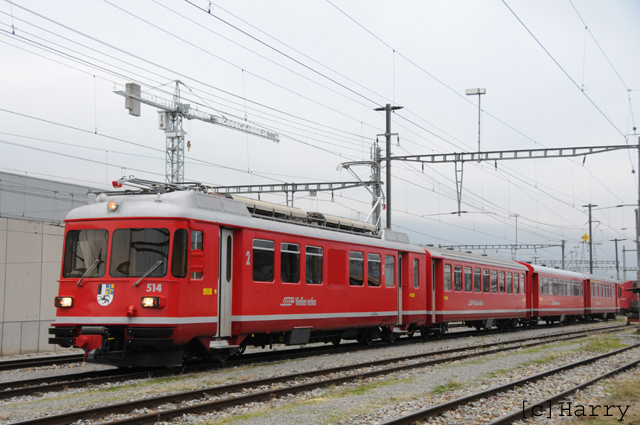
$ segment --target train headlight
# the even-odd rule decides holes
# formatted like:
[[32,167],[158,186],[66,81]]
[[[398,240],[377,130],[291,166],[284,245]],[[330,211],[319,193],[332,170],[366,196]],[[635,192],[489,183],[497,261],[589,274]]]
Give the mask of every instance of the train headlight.
[[55,300],[55,307],[60,308],[69,308],[73,306],[73,298],[71,297],[56,297]]
[[118,202],[115,200],[113,200],[109,202],[107,206],[109,211],[113,211],[112,212],[117,210],[119,206]]
[[142,307],[145,308],[160,308],[161,306],[161,301],[160,297],[143,297],[141,301]]

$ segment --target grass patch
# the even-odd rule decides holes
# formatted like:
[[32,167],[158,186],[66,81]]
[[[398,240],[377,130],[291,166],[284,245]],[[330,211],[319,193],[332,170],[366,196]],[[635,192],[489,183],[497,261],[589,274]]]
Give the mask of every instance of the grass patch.
[[447,383],[444,385],[439,386],[435,388],[432,392],[432,394],[442,394],[448,391],[458,388],[462,387],[462,383],[459,382],[452,379],[449,379]]
[[627,344],[624,344],[616,338],[612,338],[608,336],[599,336],[597,337],[588,338],[584,347],[584,350],[591,352],[604,352],[622,348],[627,346]]
[[[580,417],[575,419],[573,423],[577,422],[592,425],[609,425],[615,423],[636,424],[640,424],[640,405],[637,400],[640,400],[640,382],[637,375],[635,377],[624,379],[614,379],[606,382],[608,389],[608,394],[605,400],[597,404],[606,405],[621,405],[623,410],[628,406],[630,406],[626,412],[622,423],[619,420],[621,416],[617,407],[613,417],[595,416],[597,417]],[[599,409],[600,415],[603,415],[601,409]]]
[[494,378],[511,372],[514,369],[498,369],[500,370],[493,371],[488,373],[488,374],[490,378]]

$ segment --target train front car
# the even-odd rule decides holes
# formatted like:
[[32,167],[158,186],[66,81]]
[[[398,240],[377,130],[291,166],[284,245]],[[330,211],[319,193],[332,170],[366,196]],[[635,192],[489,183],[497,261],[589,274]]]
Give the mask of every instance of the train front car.
[[569,323],[584,319],[587,313],[586,304],[584,274],[541,266],[522,263],[530,269],[532,285],[531,296],[534,320],[541,320],[547,323],[560,322]]
[[[98,196],[95,202],[71,211],[66,220],[63,266],[56,301],[56,320],[50,330],[50,343],[81,348],[88,354],[87,361],[120,366],[180,366],[184,359],[206,351],[203,341],[217,334],[217,323],[218,261],[206,261],[205,255],[214,259],[218,249],[218,226],[194,220],[198,215],[196,195],[190,191],[169,193],[103,194]],[[248,214],[243,205],[238,203],[236,214]],[[207,241],[203,250],[203,236],[206,232]]]
[[446,332],[449,322],[462,321],[468,326],[477,328],[478,330],[495,326],[501,329],[508,329],[524,323],[529,319],[527,304],[527,268],[517,262],[432,247],[426,247],[432,277],[435,281],[434,287],[432,328],[439,333]]
[[586,284],[589,296],[585,297],[586,307],[588,317],[601,319],[603,320],[614,319],[620,311],[620,306],[618,286],[620,282],[614,279],[584,273]]

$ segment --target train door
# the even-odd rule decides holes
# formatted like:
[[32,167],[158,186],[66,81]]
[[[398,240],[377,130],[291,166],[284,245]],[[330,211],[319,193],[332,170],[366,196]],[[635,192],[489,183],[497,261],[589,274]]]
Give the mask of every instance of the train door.
[[231,336],[231,321],[233,266],[233,231],[230,229],[220,229],[219,270],[219,296],[218,317],[219,323],[217,337],[227,337]]
[[436,287],[437,277],[438,261],[434,259],[432,262],[432,267],[431,286],[430,290],[431,294],[431,323],[434,324],[436,323]]
[[589,315],[591,314],[592,300],[592,285],[590,280],[588,279],[587,279],[583,281],[583,294],[584,310],[584,314],[588,316]]

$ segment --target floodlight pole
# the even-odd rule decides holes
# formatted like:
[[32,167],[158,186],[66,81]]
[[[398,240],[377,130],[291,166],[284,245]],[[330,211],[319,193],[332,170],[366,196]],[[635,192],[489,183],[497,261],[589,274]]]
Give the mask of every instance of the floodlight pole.
[[384,135],[386,139],[386,153],[385,151],[386,160],[386,228],[391,229],[392,222],[391,213],[392,206],[391,201],[391,136],[393,135],[391,132],[391,111],[404,108],[401,106],[391,106],[390,104],[386,104],[384,108],[374,108],[375,111],[386,111],[386,131]]

